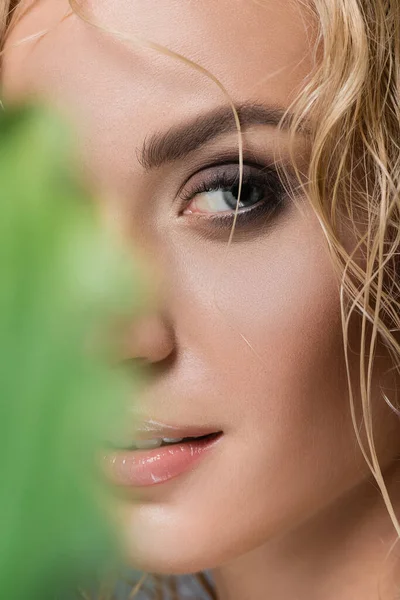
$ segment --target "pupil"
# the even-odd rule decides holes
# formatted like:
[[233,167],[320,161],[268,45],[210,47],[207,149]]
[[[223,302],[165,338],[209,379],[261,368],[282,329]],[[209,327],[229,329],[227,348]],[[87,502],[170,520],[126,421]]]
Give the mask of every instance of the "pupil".
[[[244,183],[242,186],[241,199],[240,197],[239,208],[244,208],[256,203],[263,199],[263,190],[259,187],[255,186],[254,184]],[[239,185],[235,184],[225,191],[224,195],[224,199],[231,209],[236,209],[237,201],[239,193]]]

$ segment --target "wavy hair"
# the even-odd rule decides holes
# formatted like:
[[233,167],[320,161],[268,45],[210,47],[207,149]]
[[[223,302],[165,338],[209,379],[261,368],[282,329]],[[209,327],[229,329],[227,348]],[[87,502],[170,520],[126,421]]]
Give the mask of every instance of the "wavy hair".
[[[375,447],[372,411],[372,378],[378,343],[386,348],[395,374],[400,375],[400,279],[399,275],[400,213],[400,0],[299,0],[302,8],[317,27],[314,49],[314,67],[289,109],[294,116],[290,122],[292,146],[297,131],[307,126],[310,143],[310,156],[306,174],[296,167],[300,187],[309,200],[322,227],[339,279],[343,337],[351,411],[356,437],[368,465],[379,487],[395,529],[400,539],[400,525],[386,487]],[[172,51],[146,39],[111,30],[86,18],[79,0],[70,0],[71,9],[90,24],[123,40],[139,43],[183,62],[202,73],[217,85],[230,103],[237,127],[241,185],[243,164],[240,118],[233,103],[221,82],[201,66]],[[355,395],[349,357],[349,329],[351,317],[356,314],[361,320],[360,334],[359,387]],[[24,0],[0,0],[0,42],[2,47],[13,21],[14,8]],[[355,242],[349,251],[343,241],[343,227],[350,230]],[[382,390],[382,399],[400,416],[396,400],[388,397]],[[357,420],[356,394],[361,403],[362,431]],[[232,239],[240,197],[239,193],[235,217],[227,249]],[[208,586],[209,597],[214,597],[212,589]]]

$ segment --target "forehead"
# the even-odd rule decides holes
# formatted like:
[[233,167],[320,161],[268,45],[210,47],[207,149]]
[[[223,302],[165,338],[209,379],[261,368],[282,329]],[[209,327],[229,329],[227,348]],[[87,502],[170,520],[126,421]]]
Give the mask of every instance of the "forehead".
[[[183,62],[151,49],[135,40],[135,36],[153,41],[197,63],[217,77],[235,99],[244,100],[250,95],[271,95],[277,102],[285,104],[293,90],[310,68],[310,28],[300,3],[295,0],[204,0],[200,2],[181,0],[94,0],[81,3],[85,17],[112,33],[107,34],[92,27],[75,16],[64,18],[69,9],[68,0],[31,0],[32,6],[12,33],[6,46],[3,79],[6,88],[23,88],[27,86],[33,89],[67,93],[69,88],[92,92],[88,96],[94,96],[97,90],[107,94],[109,99],[119,100],[124,91],[134,101],[141,102],[141,109],[164,106],[169,109],[193,103],[193,96],[219,95],[215,84]],[[39,41],[28,41],[16,48],[13,44],[48,28],[48,33]],[[119,32],[125,39],[117,39],[112,32]]]
[[[154,42],[198,64],[220,82],[235,103],[254,101],[285,107],[312,67],[310,17],[304,13],[304,3],[297,0],[115,0],[94,0],[80,2],[85,17],[110,33],[91,26],[76,15],[68,16],[69,5],[67,0],[30,0],[32,5],[15,28],[7,42],[2,73],[3,96],[5,100],[27,92],[40,94],[73,114],[84,128],[92,153],[109,148],[108,160],[116,160],[115,153],[133,156],[135,150],[148,134],[168,128],[227,102],[223,92],[213,80],[183,61],[149,47],[137,40],[137,36]],[[18,42],[45,30],[46,34],[38,40]]]

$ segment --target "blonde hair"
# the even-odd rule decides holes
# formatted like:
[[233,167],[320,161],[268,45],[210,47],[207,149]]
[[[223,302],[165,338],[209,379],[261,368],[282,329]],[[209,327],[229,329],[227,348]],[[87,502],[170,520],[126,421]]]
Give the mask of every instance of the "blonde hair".
[[[299,0],[318,27],[315,44],[314,67],[296,98],[288,109],[295,117],[291,119],[292,141],[296,132],[307,124],[311,151],[307,173],[297,172],[300,185],[308,197],[323,230],[340,279],[342,322],[351,411],[357,440],[380,489],[397,534],[400,539],[400,526],[383,478],[374,442],[371,383],[377,344],[384,344],[391,358],[393,370],[398,374],[400,370],[400,347],[398,335],[400,328],[400,287],[399,268],[400,222],[400,2],[391,0]],[[358,395],[361,399],[363,436],[359,433],[349,362],[349,327],[351,316],[356,313],[361,317],[359,384]],[[222,84],[208,71],[177,53],[141,38],[111,31],[122,40],[138,42],[181,61],[203,73],[218,86],[230,103],[237,124],[238,132],[241,177],[243,167],[240,120],[233,103]],[[5,39],[12,11],[18,1],[0,0],[0,41]],[[350,227],[356,244],[350,253],[345,247],[342,238],[343,223]],[[77,0],[70,0],[71,7],[89,22],[82,14]],[[382,392],[382,399],[400,414],[393,401]],[[100,24],[91,23],[104,31],[111,32]],[[233,226],[228,246],[232,240]]]
[[0,40],[4,39],[7,28],[8,22],[13,9],[13,4],[17,4],[11,0],[3,0],[0,4]]
[[[392,358],[393,370],[399,373],[400,349],[398,334],[400,330],[399,278],[400,216],[400,105],[400,4],[391,0],[314,0],[310,8],[314,12],[319,28],[316,50],[320,52],[315,69],[293,106],[298,125],[308,116],[315,125],[311,141],[311,156],[307,176],[307,194],[320,221],[341,279],[341,300],[343,335],[352,415],[356,436],[365,458],[378,484],[397,533],[400,538],[400,526],[385,485],[375,448],[371,406],[371,381],[378,341],[384,345]],[[362,441],[356,419],[349,361],[349,323],[353,313],[361,314],[360,365],[359,375],[363,422],[367,448]],[[341,239],[341,226],[346,223],[357,241],[351,253],[346,250]],[[381,397],[398,413],[384,392]],[[356,255],[364,257],[362,267]]]

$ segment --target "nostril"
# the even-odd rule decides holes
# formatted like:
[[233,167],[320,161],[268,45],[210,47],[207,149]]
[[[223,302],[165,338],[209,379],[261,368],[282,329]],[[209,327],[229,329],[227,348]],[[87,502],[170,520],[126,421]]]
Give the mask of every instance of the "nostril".
[[166,371],[170,370],[176,359],[177,353],[175,348],[170,354],[163,359],[158,361],[152,361],[147,358],[143,357],[139,357],[127,358],[124,362],[128,367],[131,366],[132,368],[141,370],[145,375],[153,376],[158,375]]
[[163,373],[171,369],[176,360],[177,351],[175,347],[165,358],[156,362],[149,362],[145,368],[154,375]]

